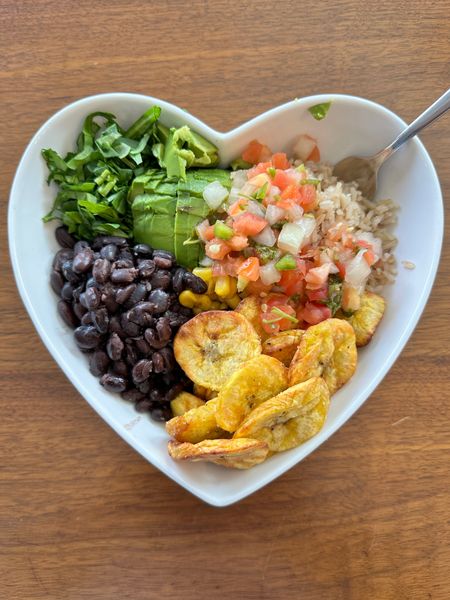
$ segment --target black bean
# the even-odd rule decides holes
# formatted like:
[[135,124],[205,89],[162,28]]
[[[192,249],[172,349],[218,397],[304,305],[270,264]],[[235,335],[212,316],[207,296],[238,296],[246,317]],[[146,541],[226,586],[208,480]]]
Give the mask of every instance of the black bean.
[[131,296],[136,288],[136,283],[135,285],[134,283],[122,288],[118,288],[116,291],[115,298],[117,303],[119,304],[123,304],[128,301]]
[[133,251],[135,255],[145,257],[151,257],[153,250],[149,245],[142,243],[141,244],[137,244],[133,247]]
[[133,282],[138,274],[138,270],[134,268],[119,268],[113,270],[111,274],[111,282],[118,284],[128,284]]
[[75,244],[75,239],[68,231],[64,226],[61,226],[55,229],[55,237],[59,245],[64,248],[73,248]]
[[102,334],[107,332],[109,327],[109,318],[108,311],[104,306],[92,312],[91,315],[92,321],[97,330]]
[[184,387],[183,383],[178,383],[169,389],[165,395],[164,401],[169,402],[170,402],[183,391]]
[[179,314],[180,314],[189,318],[191,318],[193,313],[191,309],[187,307],[181,306],[178,310]]
[[136,386],[140,392],[141,392],[144,394],[148,394],[150,390],[150,382],[148,379],[142,383],[138,384],[136,384]]
[[131,337],[135,337],[139,336],[140,332],[140,326],[135,323],[132,322],[128,319],[127,314],[122,314],[121,317],[120,323],[123,331],[124,331],[127,336]]
[[138,261],[138,265],[139,275],[142,279],[149,279],[153,274],[155,272],[156,266],[154,261],[150,259],[143,259]]
[[122,258],[118,258],[115,262],[114,264],[114,268],[117,269],[125,269],[134,268],[134,261],[131,259],[126,258],[126,259]]
[[174,291],[178,294],[180,294],[183,290],[183,282],[185,271],[185,269],[181,268],[177,268],[173,274],[172,279],[172,287]]
[[83,349],[91,349],[96,348],[99,344],[101,340],[101,334],[97,331],[95,327],[91,325],[81,325],[75,329],[74,334],[75,340],[78,346]]
[[113,261],[117,258],[119,251],[119,250],[116,244],[113,244],[109,243],[111,244],[106,244],[100,251],[100,257],[112,262]]
[[135,405],[135,410],[140,413],[150,412],[151,406],[152,408],[152,404],[149,399],[144,398],[144,399],[138,401]]
[[124,348],[124,344],[120,338],[117,333],[112,333],[109,337],[106,344],[106,351],[111,360],[115,361],[120,360]]
[[94,261],[94,254],[91,248],[87,247],[82,249],[75,253],[73,260],[73,270],[77,273],[86,273],[91,267]]
[[120,248],[128,245],[128,241],[126,238],[115,236],[97,236],[93,241],[92,246],[95,250],[99,250],[103,247],[109,244],[113,244]]
[[62,273],[63,275],[66,280],[74,285],[78,284],[80,280],[80,276],[73,270],[73,264],[72,260],[66,260],[62,265]]
[[127,304],[130,304],[130,307],[140,302],[144,299],[148,292],[147,287],[145,283],[138,283],[135,287],[135,288],[131,295],[127,301]]
[[159,352],[163,357],[165,364],[165,371],[168,372],[174,369],[176,364],[173,352],[171,348],[166,346],[166,347],[162,348]]
[[159,352],[155,352],[152,356],[153,369],[155,373],[162,373],[165,369],[165,363],[163,357]]
[[125,347],[125,360],[129,366],[133,367],[138,360],[138,356],[136,348],[131,344],[127,343]]
[[162,390],[155,388],[150,391],[149,395],[149,399],[155,404],[163,402],[165,397],[165,393]]
[[150,346],[149,345],[144,338],[137,338],[135,341],[135,345],[138,352],[144,356],[148,356],[150,354],[151,350]]
[[152,371],[153,367],[152,361],[147,359],[140,359],[134,366],[132,370],[132,378],[135,383],[142,383],[147,380],[149,376]]
[[170,319],[166,317],[160,317],[156,323],[156,332],[158,337],[160,341],[169,341],[171,337],[172,333],[170,325]]
[[126,378],[128,377],[128,368],[127,364],[123,361],[119,360],[114,362],[112,368],[112,372],[116,375]]
[[86,288],[95,287],[99,287],[99,285],[95,280],[93,277],[89,277],[86,281],[85,286]]
[[54,270],[53,269],[50,278],[50,283],[53,290],[59,296],[64,285],[64,280],[62,276],[58,271]]
[[183,278],[183,284],[184,288],[190,290],[195,293],[199,294],[203,294],[207,292],[208,286],[206,282],[192,273],[186,271]]
[[90,245],[88,241],[84,240],[78,240],[75,244],[73,248],[74,252],[74,256],[75,255],[80,252],[87,248],[90,248]]
[[83,292],[85,288],[85,287],[84,283],[80,283],[78,286],[73,289],[73,291],[72,296],[75,301],[78,302],[80,301],[80,297]]
[[89,311],[87,311],[82,317],[80,320],[82,325],[92,325],[93,323],[92,317],[92,313]]
[[160,349],[167,345],[169,340],[165,340],[161,341],[154,330],[150,328],[147,328],[144,333],[144,337],[147,342],[152,348],[156,349]]
[[100,258],[96,259],[93,265],[92,273],[93,277],[97,283],[104,283],[108,280],[111,273],[111,263],[105,259]]
[[94,287],[89,287],[85,292],[81,293],[79,299],[80,303],[84,306],[89,310],[94,310],[99,306],[101,299],[101,294],[100,290]]
[[59,300],[57,306],[58,312],[61,317],[64,321],[69,327],[74,328],[80,323],[74,312],[71,305],[67,302],[63,300]]
[[175,257],[169,252],[161,250],[155,250],[153,253],[153,259],[155,262],[156,266],[162,269],[171,269],[175,262]]
[[167,421],[171,419],[173,415],[172,414],[170,409],[168,408],[157,407],[155,408],[150,410],[150,415],[152,419],[159,422],[163,421]]
[[126,334],[123,330],[121,324],[121,320],[119,316],[115,315],[114,315],[110,317],[108,329],[110,333],[114,332],[118,334],[121,338],[125,338]]
[[126,390],[127,384],[125,378],[108,373],[102,376],[100,380],[100,384],[107,390],[111,392],[122,392]]
[[103,302],[110,313],[114,313],[118,310],[119,306],[116,299],[116,290],[111,284],[107,284],[102,288],[101,301]]
[[59,272],[62,272],[62,267],[63,263],[69,260],[73,259],[74,254],[72,249],[63,248],[56,253],[52,263],[52,268]]
[[171,282],[172,278],[171,273],[168,271],[161,270],[157,270],[152,276],[150,280],[151,285],[154,290],[158,288],[163,290],[167,290],[171,286]]
[[125,247],[121,248],[119,254],[118,259],[121,260],[129,260],[133,262],[134,265],[134,257],[128,245]]
[[150,302],[140,302],[127,312],[126,316],[128,320],[141,326],[148,326],[153,323],[153,319],[150,313],[153,307]]
[[169,296],[166,291],[161,290],[157,289],[151,291],[148,297],[148,301],[153,304],[153,313],[162,313],[166,311],[169,306]]
[[90,371],[94,376],[99,377],[107,372],[110,362],[108,357],[106,353],[102,350],[96,350],[89,356],[89,367]]
[[87,310],[80,302],[74,302],[73,305],[73,309],[76,316],[81,320],[84,315],[86,314]]
[[135,403],[145,398],[145,394],[136,389],[131,389],[121,393],[121,397],[126,401]]

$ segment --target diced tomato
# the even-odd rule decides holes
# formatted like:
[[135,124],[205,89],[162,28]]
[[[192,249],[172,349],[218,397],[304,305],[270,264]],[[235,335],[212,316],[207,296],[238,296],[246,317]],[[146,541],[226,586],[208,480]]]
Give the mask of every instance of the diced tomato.
[[270,290],[273,285],[264,285],[259,278],[257,281],[250,281],[245,289],[245,294],[248,295],[260,296],[262,294],[267,294]]
[[285,153],[274,153],[271,160],[273,167],[274,167],[278,169],[288,169],[291,165]]
[[215,262],[212,268],[213,276],[216,277],[223,275],[237,276],[237,272],[239,268],[245,260],[242,256],[234,257],[228,255],[220,262]]
[[276,206],[285,210],[289,210],[293,208],[294,206],[298,206],[297,202],[292,198],[286,198],[284,199],[280,199],[275,202]]
[[234,217],[242,213],[246,208],[248,204],[248,200],[244,198],[240,198],[232,204],[231,205],[228,209],[228,211],[227,211],[229,215]]
[[227,240],[227,244],[228,244],[232,251],[240,251],[247,247],[248,245],[248,239],[246,236],[242,235],[236,234],[229,240]]
[[335,264],[339,271],[339,274],[342,279],[344,279],[345,278],[346,270],[345,264],[339,261],[335,261]]
[[267,173],[267,169],[271,167],[272,163],[270,161],[266,162],[261,162],[257,164],[253,167],[248,170],[247,173],[247,179],[249,180],[258,175],[262,173]]
[[305,184],[300,186],[299,193],[299,201],[301,205],[305,210],[305,211],[312,210],[316,207],[316,189],[314,185],[310,184]]
[[[271,306],[266,302],[262,304],[266,310],[261,315],[262,326],[267,333],[276,333],[290,329],[291,329],[297,326],[297,320],[295,309],[288,304],[277,303]],[[293,318],[291,319],[282,317],[278,311],[273,309],[278,309],[287,315]]]
[[328,280],[329,273],[330,271],[331,263],[325,263],[318,267],[314,267],[308,271],[305,277],[307,289],[313,290],[317,290],[325,286]]
[[275,175],[272,180],[272,184],[277,187],[281,190],[283,190],[288,186],[293,183],[291,177],[285,171],[278,169],[277,169]]
[[368,249],[364,254],[364,258],[368,265],[371,266],[378,260],[374,252],[373,251]]
[[299,295],[303,294],[305,282],[304,281],[304,276],[297,270],[287,270],[282,272],[281,279],[278,284],[284,291],[288,296]]
[[314,325],[319,323],[329,318],[331,318],[332,314],[330,308],[324,305],[311,302],[307,302],[304,307],[300,308],[297,314],[297,318],[303,320],[310,325]]
[[233,225],[234,230],[238,233],[248,236],[252,236],[256,235],[262,231],[268,223],[265,219],[257,215],[247,212],[238,215],[234,220]]
[[306,160],[308,161],[319,162],[320,160],[320,152],[318,146],[316,145],[313,149],[311,153],[309,155]]
[[250,163],[255,165],[260,162],[269,160],[271,156],[271,151],[267,146],[262,144],[256,140],[252,140],[242,154],[242,159]]
[[205,230],[204,235],[204,237],[206,241],[211,241],[215,236],[214,231],[214,227],[215,226],[211,225]]
[[301,192],[298,186],[294,184],[290,183],[282,192],[280,196],[282,200],[288,199],[292,199],[298,201],[300,201],[302,196],[301,197]]
[[306,297],[307,295],[309,301],[314,302],[320,301],[322,300],[326,300],[328,296],[328,291],[327,287],[325,287],[315,290],[306,290]]
[[371,243],[365,240],[356,240],[355,243],[355,245],[360,247],[363,248],[370,249],[370,251],[373,247]]
[[220,260],[224,258],[231,250],[227,243],[223,240],[216,238],[214,238],[208,242],[205,247],[205,252],[208,257],[214,260]]
[[237,274],[245,278],[250,281],[255,281],[259,278],[259,274],[260,266],[259,261],[257,257],[248,257],[237,270]]

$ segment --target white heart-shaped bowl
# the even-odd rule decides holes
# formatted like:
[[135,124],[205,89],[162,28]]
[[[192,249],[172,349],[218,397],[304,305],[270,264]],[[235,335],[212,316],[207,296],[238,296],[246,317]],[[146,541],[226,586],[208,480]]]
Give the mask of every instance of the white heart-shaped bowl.
[[[364,99],[341,95],[314,96],[295,100],[273,109],[226,133],[216,131],[176,106],[153,97],[122,93],[112,93],[88,97],[65,107],[49,119],[34,136],[23,155],[17,170],[11,191],[9,209],[9,242],[13,267],[19,291],[30,316],[43,341],[58,364],[77,389],[104,420],[125,440],[151,463],[192,493],[212,505],[226,506],[254,492],[302,460],[345,423],[369,396],[394,362],[413,331],[428,299],[438,265],[443,235],[443,207],[439,182],[431,160],[422,143],[416,137],[397,153],[382,169],[379,184],[379,197],[391,197],[401,207],[396,232],[399,242],[396,250],[399,272],[395,284],[386,288],[387,311],[370,345],[359,352],[359,362],[355,376],[334,396],[326,423],[320,433],[300,447],[274,456],[248,471],[232,470],[209,464],[182,464],[174,462],[167,454],[167,435],[163,426],[137,414],[132,406],[116,395],[106,392],[88,370],[86,358],[76,347],[71,332],[56,313],[56,298],[49,285],[49,276],[52,259],[58,247],[53,235],[54,225],[44,225],[41,219],[52,204],[56,189],[46,185],[46,167],[40,153],[42,148],[54,148],[62,154],[73,148],[75,139],[87,114],[94,111],[112,111],[126,127],[153,103],[162,107],[162,123],[175,126],[188,125],[218,146],[223,166],[239,155],[249,141],[256,138],[268,144],[273,151],[285,151],[289,154],[296,136],[303,132],[316,137],[324,160],[334,162],[350,154],[369,155],[389,143],[406,125],[402,120],[384,107]],[[306,108],[329,100],[333,102],[327,117],[321,121],[314,120]],[[404,270],[400,264],[403,259],[411,261],[417,266],[414,270]]]

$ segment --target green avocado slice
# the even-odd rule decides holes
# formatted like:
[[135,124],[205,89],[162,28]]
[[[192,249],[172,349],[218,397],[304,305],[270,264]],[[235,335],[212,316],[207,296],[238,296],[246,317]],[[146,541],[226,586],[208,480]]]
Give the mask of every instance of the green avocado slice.
[[157,249],[166,250],[174,253],[174,225],[177,202],[176,198],[168,195],[150,194],[141,194],[135,198],[132,205],[132,209],[134,228],[134,238],[139,243],[145,243]]

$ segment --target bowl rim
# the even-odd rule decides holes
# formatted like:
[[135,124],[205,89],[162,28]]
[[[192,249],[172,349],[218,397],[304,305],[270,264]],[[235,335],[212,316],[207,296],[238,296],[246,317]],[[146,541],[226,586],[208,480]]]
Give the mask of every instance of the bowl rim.
[[225,132],[214,129],[194,115],[165,100],[143,94],[127,92],[109,92],[82,97],[64,106],[50,116],[32,136],[23,153],[16,168],[9,196],[8,217],[8,242],[10,258],[13,272],[20,297],[37,332],[52,357],[75,388],[110,427],[136,451],[168,477],[208,504],[219,507],[228,506],[257,491],[299,463],[334,434],[361,406],[384,378],[400,354],[414,330],[425,307],[436,277],[441,254],[444,231],[444,210],[441,186],[435,167],[424,145],[417,136],[409,142],[417,145],[436,186],[438,211],[436,215],[438,224],[435,235],[440,234],[434,241],[436,247],[420,296],[408,325],[391,348],[390,353],[383,358],[383,366],[379,373],[347,409],[340,412],[325,439],[311,448],[307,455],[299,459],[296,455],[286,456],[286,461],[275,467],[244,490],[224,495],[220,492],[216,496],[198,487],[193,486],[174,471],[168,471],[158,458],[151,455],[141,441],[132,436],[128,430],[120,426],[102,404],[91,400],[91,394],[82,381],[72,376],[70,366],[60,354],[41,323],[27,292],[22,276],[14,237],[15,223],[14,206],[20,179],[25,162],[30,158],[37,143],[48,127],[52,125],[75,108],[104,100],[132,100],[139,99],[154,103],[180,116],[187,116],[192,127],[198,127],[223,142],[278,113],[282,113],[293,106],[312,105],[331,100],[358,105],[364,105],[383,113],[402,127],[406,127],[406,123],[391,110],[378,103],[358,96],[333,93],[313,95],[295,99],[271,108],[241,124]]

